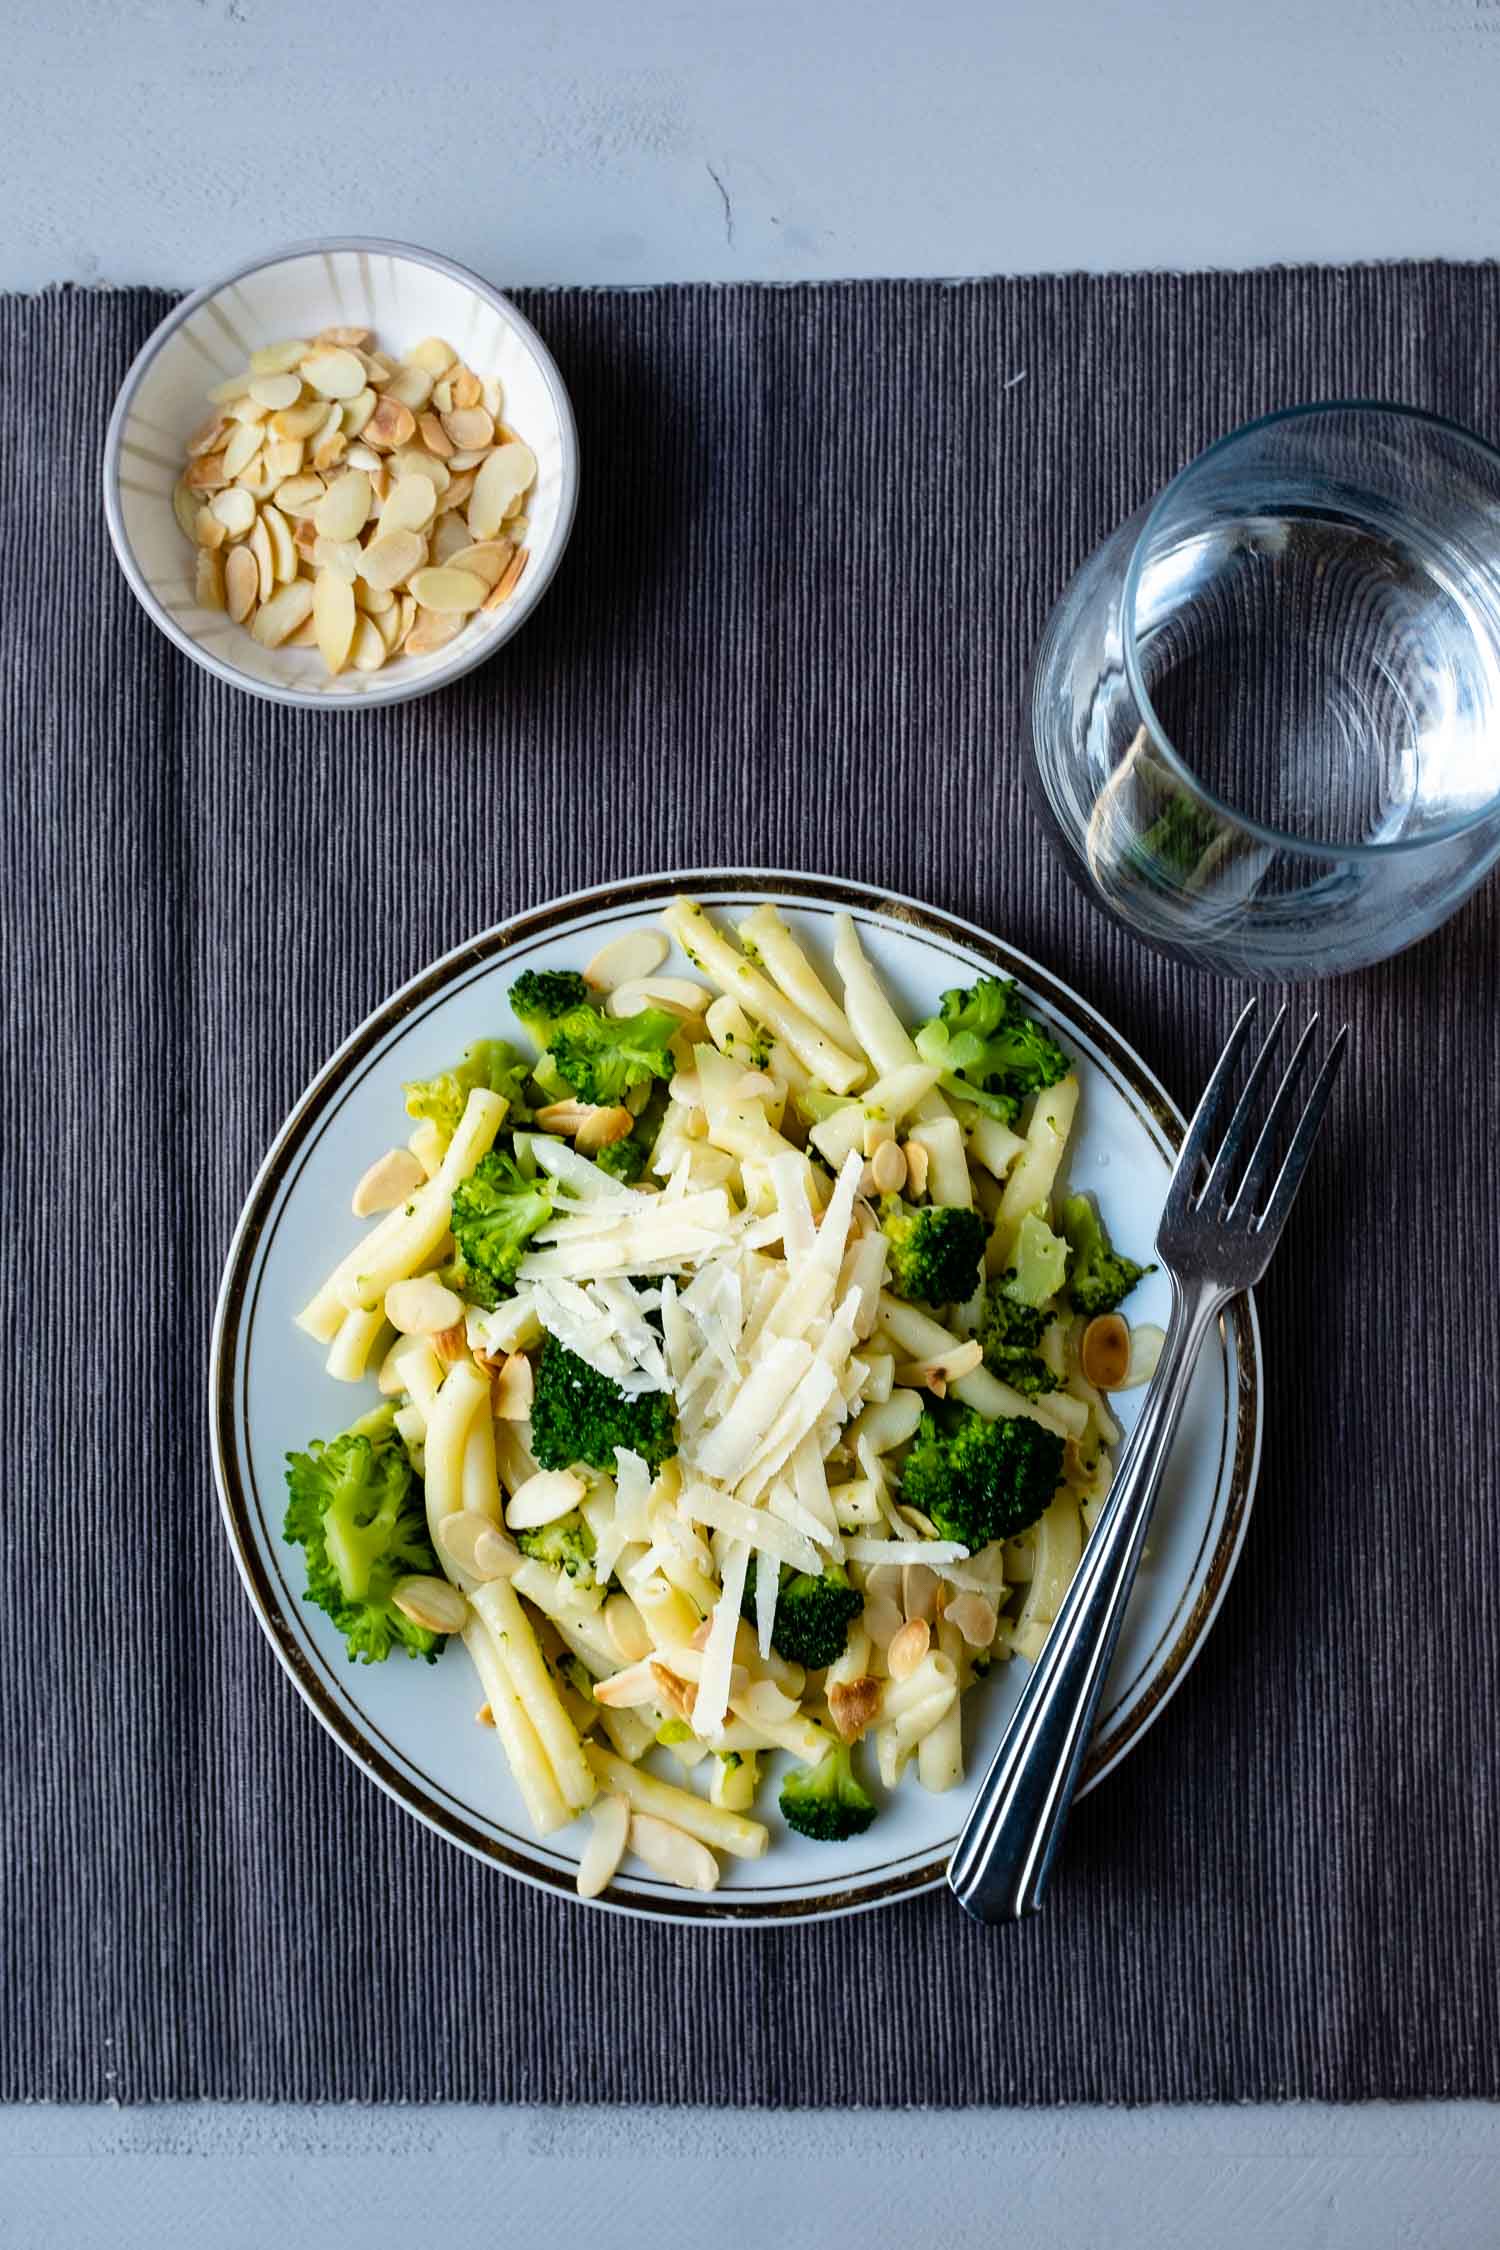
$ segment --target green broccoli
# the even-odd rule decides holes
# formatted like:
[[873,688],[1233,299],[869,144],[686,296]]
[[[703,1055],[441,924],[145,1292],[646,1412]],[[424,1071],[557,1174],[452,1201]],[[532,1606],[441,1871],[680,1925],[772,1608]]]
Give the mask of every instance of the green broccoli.
[[634,1451],[654,1473],[678,1449],[675,1410],[670,1394],[658,1391],[631,1396],[548,1334],[535,1369],[531,1425],[531,1451],[542,1468],[561,1469],[580,1464],[614,1474],[616,1448]]
[[1027,1396],[1040,1396],[1057,1388],[1059,1379],[1039,1356],[1040,1339],[1052,1316],[1048,1311],[1021,1303],[993,1282],[987,1291],[979,1332],[986,1366],[1001,1380]]
[[620,1103],[628,1092],[648,1080],[669,1081],[677,1069],[670,1043],[681,1028],[680,1019],[668,1011],[645,1008],[628,1017],[610,1018],[594,1008],[575,1010],[553,1025],[548,1045],[549,1056],[564,1081],[583,1102],[604,1106]]
[[591,1001],[590,989],[582,975],[572,971],[552,970],[522,972],[511,988],[508,995],[512,1013],[541,1048],[548,1047],[552,1025],[573,1010],[588,1007]]
[[509,1043],[499,1039],[481,1039],[468,1048],[457,1065],[428,1079],[405,1082],[403,1089],[407,1113],[418,1120],[431,1120],[450,1138],[460,1122],[470,1091],[480,1087],[502,1094],[507,1102],[507,1119],[511,1124],[528,1122],[530,1114],[521,1093],[530,1068]]
[[1039,1208],[1025,1213],[1017,1230],[1014,1263],[1007,1273],[1006,1291],[1020,1303],[1034,1307],[1046,1305],[1062,1288],[1067,1270],[1068,1244],[1053,1231]]
[[392,1596],[400,1581],[413,1574],[437,1575],[439,1567],[427,1534],[422,1488],[394,1426],[395,1404],[379,1408],[332,1441],[314,1440],[306,1451],[287,1454],[288,1501],[282,1534],[287,1543],[304,1547],[308,1584],[303,1598],[326,1612],[344,1637],[351,1661],[380,1662],[398,1645],[410,1656],[435,1662],[444,1638],[415,1624],[394,1606]]
[[941,1070],[940,1084],[956,1098],[972,1103],[1008,1124],[1013,1121],[1026,1097],[1062,1079],[1071,1068],[1071,1060],[1041,1024],[1025,1012],[1011,979],[979,978],[971,989],[953,989],[941,994],[939,1015],[919,1026],[913,1038],[923,1060]]
[[963,1543],[972,1554],[995,1539],[1017,1535],[1039,1519],[1052,1499],[1062,1472],[1063,1438],[1030,1418],[1019,1417],[988,1420],[970,1408],[947,1412],[941,1424],[931,1413],[924,1414],[900,1475],[903,1503],[926,1514],[943,1537]]
[[595,1541],[592,1531],[580,1513],[575,1510],[543,1526],[515,1533],[516,1543],[524,1554],[552,1568],[561,1570],[571,1579],[592,1582]]
[[[832,1562],[821,1575],[807,1572],[789,1574],[783,1565],[773,1629],[773,1647],[778,1655],[811,1671],[835,1662],[844,1653],[850,1624],[864,1607],[864,1596],[851,1584],[842,1566]],[[755,1620],[755,1573],[749,1573],[742,1601],[742,1614],[753,1624]]]
[[784,1779],[777,1802],[790,1829],[819,1842],[842,1842],[864,1832],[876,1816],[876,1807],[853,1773],[850,1747],[841,1741],[833,1741],[817,1767],[794,1768]]
[[669,1100],[665,1088],[656,1084],[631,1133],[624,1138],[597,1151],[593,1159],[600,1169],[626,1185],[634,1185],[645,1173],[658,1138]]
[[1085,1196],[1073,1195],[1063,1200],[1058,1216],[1071,1253],[1066,1289],[1077,1312],[1089,1318],[1115,1310],[1141,1279],[1156,1268],[1139,1264],[1115,1251],[1097,1211]]
[[526,1179],[509,1153],[493,1148],[453,1193],[451,1224],[456,1252],[456,1280],[467,1298],[491,1309],[514,1290],[516,1273],[529,1238],[552,1214],[553,1200],[549,1182]]
[[984,1222],[978,1211],[947,1205],[910,1206],[898,1195],[886,1195],[880,1201],[881,1224],[888,1242],[888,1270],[891,1289],[902,1298],[936,1305],[965,1302],[978,1286],[982,1273],[986,1234]]

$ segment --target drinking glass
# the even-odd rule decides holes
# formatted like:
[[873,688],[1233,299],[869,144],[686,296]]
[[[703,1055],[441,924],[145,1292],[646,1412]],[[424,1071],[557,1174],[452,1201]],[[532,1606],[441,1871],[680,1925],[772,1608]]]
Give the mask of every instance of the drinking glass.
[[1331,975],[1382,959],[1415,942],[1449,917],[1500,856],[1500,454],[1460,427],[1395,405],[1346,401],[1299,408],[1241,427],[1195,460],[1088,560],[1054,609],[1033,660],[1026,695],[1032,793],[1072,872],[1127,927],[1182,959],[1235,976],[1281,980]]

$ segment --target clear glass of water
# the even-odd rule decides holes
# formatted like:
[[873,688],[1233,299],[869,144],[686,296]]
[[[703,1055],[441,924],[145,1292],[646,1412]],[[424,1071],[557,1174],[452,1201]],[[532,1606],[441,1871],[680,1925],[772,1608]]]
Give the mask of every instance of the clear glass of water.
[[1034,799],[1073,873],[1125,925],[1170,953],[1231,975],[1282,981],[1329,975],[1380,960],[1411,944],[1448,918],[1500,857],[1500,454],[1460,427],[1399,407],[1358,401],[1307,406],[1245,426],[1203,454],[1092,556],[1056,605],[1033,660],[1026,693]]

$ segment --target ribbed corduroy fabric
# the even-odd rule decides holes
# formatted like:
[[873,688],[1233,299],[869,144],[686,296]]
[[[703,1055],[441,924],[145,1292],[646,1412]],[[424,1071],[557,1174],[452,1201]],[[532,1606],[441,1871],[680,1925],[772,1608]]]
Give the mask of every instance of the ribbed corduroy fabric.
[[942,1896],[834,1925],[757,1934],[657,1930],[540,1898],[463,1859],[363,1782],[295,1697],[253,1622],[220,1532],[205,1443],[204,1366],[213,1291],[238,1205],[279,1118],[328,1052],[384,993],[470,931],[555,893],[631,871],[716,862],[832,871],[909,891],[995,927],[1072,978],[1189,1099],[1219,1046],[1234,995],[1122,937],[1070,889],[1023,808],[1016,714],[1022,665],[1052,598],[1091,545],[1193,452],[1249,414],[1314,396],[1375,394],[1426,405],[1500,438],[1500,271],[1415,266],[1208,276],[541,294],[523,300],[558,355],[581,422],[584,493],[572,551],[536,619],[509,650],[444,695],[352,719],[277,710],[219,687],[175,654],[137,609],[109,553],[97,492],[104,421],[129,359],[170,301],[159,293],[57,293],[0,303],[6,832],[0,1269],[8,1375],[0,1545],[0,1736],[7,1808],[0,1848],[0,2097],[924,2104],[1500,2094],[1500,1508],[1493,1420],[1500,1352],[1495,887],[1416,952],[1328,991],[1355,1034],[1332,1128],[1262,1300],[1269,1391],[1266,1456],[1247,1555],[1192,1679],[1120,1773],[1080,1806],[1046,1913],[1023,1929],[981,1934]]

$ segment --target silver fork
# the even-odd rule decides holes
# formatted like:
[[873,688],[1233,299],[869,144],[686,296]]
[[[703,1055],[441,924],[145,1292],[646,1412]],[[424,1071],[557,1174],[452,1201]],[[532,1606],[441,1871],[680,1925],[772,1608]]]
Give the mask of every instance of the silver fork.
[[[1273,1183],[1273,1153],[1294,1112],[1296,1082],[1318,1020],[1316,1013],[1303,1032],[1241,1175],[1257,1095],[1265,1080],[1287,1009],[1279,1009],[1211,1161],[1212,1141],[1258,1004],[1252,1000],[1241,1015],[1196,1109],[1171,1179],[1155,1248],[1171,1282],[1172,1304],[1161,1360],[1074,1579],[960,1835],[946,1878],[959,1901],[976,1919],[997,1923],[1037,1910],[1061,1835],[1116,1644],[1159,1487],[1200,1346],[1228,1302],[1263,1276],[1288,1216],[1323,1119],[1348,1033],[1340,1028],[1318,1072]],[[1195,1195],[1195,1183],[1205,1162],[1208,1175]]]

